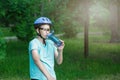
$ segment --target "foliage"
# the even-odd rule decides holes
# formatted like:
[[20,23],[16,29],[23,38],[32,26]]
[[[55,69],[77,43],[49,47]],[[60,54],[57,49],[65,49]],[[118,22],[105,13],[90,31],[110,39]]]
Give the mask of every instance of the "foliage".
[[[65,37],[69,38],[76,37],[77,32],[80,30],[78,25],[80,25],[80,23],[76,18],[76,11],[78,10],[73,10],[71,13],[71,8],[70,10],[68,5],[70,4],[70,0],[63,0],[65,1],[61,0],[57,0],[59,1],[54,0],[52,1],[48,4],[52,6],[51,7],[52,9],[45,10],[44,12],[48,11],[49,10],[48,16],[49,15],[50,15],[52,19],[54,24],[54,28],[57,33],[63,32]],[[74,3],[73,5],[75,5]],[[47,6],[46,7],[47,9]]]
[[34,15],[34,6],[31,4],[33,4],[33,0],[5,0],[7,1],[2,0],[0,3],[1,4],[0,7],[1,10],[0,15],[0,20],[3,25],[2,26],[4,25],[6,27],[11,27],[13,32],[15,32],[17,37],[22,40],[28,40],[32,37],[30,36],[33,36],[33,29],[31,28],[33,24],[32,25],[33,21],[32,21],[34,17],[30,17]]
[[[56,33],[64,32],[65,33],[65,37],[69,37],[68,38],[72,37],[76,37],[78,26],[77,27],[78,23],[76,22],[79,22],[75,20],[74,21],[75,17],[74,13],[68,14],[70,13],[67,13],[71,11],[67,9],[67,5],[69,4],[69,0],[63,0],[65,1],[61,0],[56,0],[58,1],[54,0],[49,0],[51,1],[45,0],[40,0],[42,1],[38,3],[41,5],[40,10],[41,16],[46,16],[50,18],[52,20],[54,28]],[[37,5],[36,7],[38,7]]]
[[1,23],[2,23],[7,27],[9,27],[10,24],[13,24],[14,25],[18,23],[22,20],[23,20],[27,13],[28,12],[27,7],[29,7],[29,5],[25,3],[29,3],[24,1],[26,0],[5,0],[7,1],[1,0],[0,4],[1,2],[1,9],[0,7],[1,11],[1,14],[0,12],[1,18],[0,16]]
[[3,37],[3,34],[1,28],[0,29],[0,60],[5,58],[6,54],[6,43]]
[[0,29],[4,35],[4,37],[9,36],[14,36],[15,35],[14,32],[13,33],[10,27],[8,28],[4,27],[0,27]]
[[[64,33],[66,38],[76,37],[77,33],[80,32],[81,32],[80,27],[84,27],[84,24],[83,19],[85,18],[84,14],[85,14],[84,10],[85,4],[84,5],[85,0],[48,0],[1,0],[0,3],[0,25],[3,26],[8,27],[12,26],[12,31],[17,33],[16,34],[20,39],[25,40],[29,37],[27,35],[31,33],[32,33],[30,37],[29,38],[31,38],[34,32],[33,33],[33,29],[32,29],[28,31],[26,28],[27,27],[33,27],[33,23],[35,19],[41,16],[46,16],[50,18],[52,20],[54,28],[56,33]],[[102,1],[94,0],[90,0],[92,1],[86,0],[90,2],[89,8],[90,10],[90,28],[91,26],[103,28],[104,29],[102,30],[110,28],[107,26],[110,26],[109,21],[110,13],[108,9],[109,4],[110,6],[111,0],[100,0]],[[120,0],[116,0],[114,1],[118,1]],[[23,27],[23,29],[21,29],[19,28],[21,28]],[[24,33],[25,34],[20,34],[23,33]],[[98,10],[99,8],[99,12]],[[23,32],[21,31],[23,30]],[[18,32],[16,31],[20,31]]]
[[23,23],[17,25],[15,28],[16,32],[15,30],[16,35],[19,39],[24,41],[28,41],[32,39],[34,34],[34,27],[32,25],[25,22],[21,22]]
[[[77,31],[79,27],[80,26],[77,26],[79,22],[76,20],[75,20],[74,9],[72,14],[71,12],[71,10],[67,8],[69,8],[68,4],[70,4],[70,0],[52,0],[39,0],[41,1],[35,0],[5,0],[7,1],[2,0],[0,3],[1,4],[0,7],[1,12],[0,13],[0,20],[3,27],[3,25],[7,27],[12,26],[12,31],[15,32],[18,37],[19,38],[23,40],[24,40],[28,39],[27,34],[34,33],[33,30],[29,30],[29,32],[27,27],[33,26],[33,20],[41,16],[46,16],[50,18],[52,20],[54,28],[56,33],[60,33],[61,32],[65,33],[65,37],[75,37],[77,33],[76,29]],[[31,38],[31,37],[32,36],[28,37]],[[19,29],[22,28],[24,29]],[[74,3],[73,5],[75,5]],[[71,14],[69,14],[70,12]]]
[[60,16],[61,20],[60,18],[61,21],[60,22],[62,26],[63,24],[62,29],[63,30],[65,34],[64,33],[64,37],[69,38],[75,38],[77,34],[80,30],[80,26],[81,27],[79,23],[75,20],[75,15],[71,14],[67,14],[65,13],[64,15]]

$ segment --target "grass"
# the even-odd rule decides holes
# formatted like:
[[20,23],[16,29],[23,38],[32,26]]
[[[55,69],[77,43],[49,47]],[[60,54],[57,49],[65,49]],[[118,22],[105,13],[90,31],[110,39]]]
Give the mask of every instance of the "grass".
[[[1,63],[0,66],[0,73],[1,77],[0,75],[0,80],[2,79],[4,80],[8,80],[7,78],[9,78],[9,80],[13,80],[13,78],[17,77],[18,75],[20,79],[21,78],[24,78],[22,77],[26,78],[27,75],[28,77],[28,57],[27,48],[27,44],[26,44],[23,42],[9,42],[11,43],[7,43],[7,55],[5,59],[0,62]],[[21,79],[23,80],[25,79]]]
[[[58,79],[61,80],[98,80],[96,79],[101,80],[106,80],[106,77],[109,80],[113,80],[114,77],[116,79],[114,80],[118,80],[120,79],[119,74],[120,76],[120,61],[119,63],[120,57],[120,44],[116,44],[102,43],[104,44],[100,43],[90,43],[89,48],[90,48],[89,51],[89,56],[86,60],[83,56],[83,41],[77,40],[67,40],[67,42],[64,54],[64,63],[60,66],[60,70],[58,67],[56,69],[58,70],[58,78],[60,75],[62,76]],[[59,72],[61,72],[61,74],[60,74]],[[64,75],[64,79],[63,77]],[[107,76],[104,76],[105,75]],[[100,76],[102,77],[99,77]]]
[[[64,61],[62,65],[55,65],[55,69],[58,80],[120,80],[120,59],[120,44],[105,43],[99,42],[94,42],[90,41],[89,44],[89,56],[86,60],[83,55],[84,53],[84,44],[83,39],[64,39],[66,45],[64,51]],[[19,41],[17,42],[8,42],[7,45],[7,55],[5,59],[0,61],[0,80],[29,80],[29,65],[28,48],[28,44],[24,42]]]

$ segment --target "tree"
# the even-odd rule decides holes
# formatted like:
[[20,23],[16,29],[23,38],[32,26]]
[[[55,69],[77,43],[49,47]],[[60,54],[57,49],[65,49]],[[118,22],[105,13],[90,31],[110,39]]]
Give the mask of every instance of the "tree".
[[4,59],[6,55],[6,42],[3,37],[3,33],[1,29],[0,30],[0,60]]
[[120,27],[119,22],[119,2],[118,4],[119,0],[113,0],[115,1],[111,1],[109,8],[110,14],[110,25],[111,33],[111,37],[110,42],[120,42],[120,37],[118,29],[119,31],[119,25]]
[[119,40],[120,42],[120,33],[119,35],[120,31],[120,0],[117,0],[118,6],[117,5],[118,9],[118,28]]
[[83,1],[84,9],[84,16],[83,20],[84,24],[84,57],[87,58],[89,54],[89,46],[88,48],[89,44],[88,41],[89,43],[88,36],[89,21],[89,13],[90,1],[89,0],[85,0]]

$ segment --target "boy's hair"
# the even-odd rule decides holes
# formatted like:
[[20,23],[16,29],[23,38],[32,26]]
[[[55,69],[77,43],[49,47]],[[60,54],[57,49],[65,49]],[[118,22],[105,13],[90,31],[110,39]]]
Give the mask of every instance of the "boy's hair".
[[52,25],[50,24],[44,23],[42,24],[34,24],[34,27],[35,29],[40,28],[41,25],[46,25],[46,24],[50,26],[50,29]]

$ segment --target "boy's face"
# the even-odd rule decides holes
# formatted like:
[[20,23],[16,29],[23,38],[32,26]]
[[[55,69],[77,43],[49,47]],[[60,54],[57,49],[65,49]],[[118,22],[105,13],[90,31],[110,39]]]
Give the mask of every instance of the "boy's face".
[[[40,28],[37,29],[37,32],[40,34],[42,34],[40,35],[44,38],[47,38],[47,36],[50,32],[50,26],[47,24],[43,24],[45,25],[41,25]],[[39,33],[39,32],[40,32],[40,33]]]

